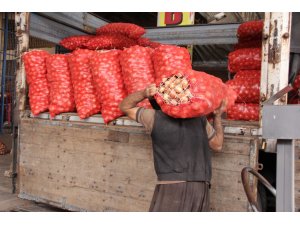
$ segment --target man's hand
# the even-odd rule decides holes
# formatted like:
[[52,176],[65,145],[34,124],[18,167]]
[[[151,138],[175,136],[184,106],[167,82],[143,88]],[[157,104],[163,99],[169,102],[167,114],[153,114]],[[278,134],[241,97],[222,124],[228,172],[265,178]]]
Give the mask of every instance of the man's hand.
[[221,116],[225,111],[227,107],[227,100],[223,99],[221,102],[220,106],[215,110],[214,111],[214,115],[217,116]]
[[157,90],[156,85],[154,84],[150,84],[145,90],[145,97],[150,98],[151,98],[156,94]]

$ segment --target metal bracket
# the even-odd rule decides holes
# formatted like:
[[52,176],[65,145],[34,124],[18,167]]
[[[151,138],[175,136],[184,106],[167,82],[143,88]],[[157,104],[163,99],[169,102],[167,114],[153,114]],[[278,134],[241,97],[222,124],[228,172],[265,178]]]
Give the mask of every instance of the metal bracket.
[[281,98],[290,91],[294,89],[293,88],[291,85],[289,85],[285,87],[275,94],[269,98],[269,99],[262,103],[264,105],[271,105],[277,100]]

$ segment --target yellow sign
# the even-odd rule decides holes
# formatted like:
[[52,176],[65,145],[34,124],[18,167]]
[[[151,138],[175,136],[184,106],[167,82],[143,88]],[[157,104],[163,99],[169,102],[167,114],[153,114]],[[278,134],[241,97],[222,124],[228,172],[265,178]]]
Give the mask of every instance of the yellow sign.
[[195,12],[160,12],[159,11],[158,16],[157,26],[176,26],[189,25],[193,25],[194,23]]
[[[176,26],[193,25],[194,23],[195,13],[193,12],[159,12],[158,15],[157,25],[158,27],[167,26]],[[193,51],[193,47],[192,45],[188,45],[187,48],[188,49],[190,53],[191,59],[192,60]]]

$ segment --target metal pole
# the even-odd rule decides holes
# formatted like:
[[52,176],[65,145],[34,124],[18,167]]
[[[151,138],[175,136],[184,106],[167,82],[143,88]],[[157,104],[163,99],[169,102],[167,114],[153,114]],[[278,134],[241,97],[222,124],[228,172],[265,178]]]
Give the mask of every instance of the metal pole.
[[20,120],[24,113],[26,104],[26,84],[25,69],[21,57],[24,52],[28,51],[29,47],[29,21],[30,13],[26,12],[15,12],[16,33],[17,47],[18,53],[17,51],[18,56],[16,60],[17,68],[16,73],[15,88],[16,86],[15,93],[15,98],[13,106],[13,139],[14,137],[13,146],[13,160],[12,177],[13,175],[12,184],[13,188],[12,192],[14,193],[18,191],[18,185],[17,177],[19,157],[19,137],[20,139],[19,132]]
[[6,71],[6,57],[7,53],[8,35],[8,13],[5,13],[5,20],[4,39],[4,46],[3,50],[2,69],[1,90],[1,102],[0,125],[0,132],[3,133],[4,115],[5,115],[4,111],[5,91]]
[[295,170],[294,163],[295,151],[294,140],[281,140],[279,139],[277,143],[277,164],[276,187],[277,194],[276,199],[276,212],[295,212],[294,184],[294,174]]

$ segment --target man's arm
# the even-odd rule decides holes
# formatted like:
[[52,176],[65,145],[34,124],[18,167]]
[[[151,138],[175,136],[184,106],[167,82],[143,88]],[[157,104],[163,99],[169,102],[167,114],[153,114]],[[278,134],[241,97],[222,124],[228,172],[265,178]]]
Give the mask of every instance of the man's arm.
[[139,108],[138,106],[137,108],[137,104],[146,98],[151,97],[153,97],[156,92],[156,88],[155,84],[151,84],[144,90],[139,91],[131,94],[126,97],[121,103],[119,107],[121,111],[125,113],[128,117],[134,120],[136,120],[136,115]]
[[224,136],[223,129],[221,121],[221,116],[224,111],[225,111],[227,104],[227,102],[223,100],[221,103],[220,107],[214,111],[214,117],[213,126],[215,131],[215,135],[209,141],[209,145],[212,150],[217,151],[221,151],[222,149]]

